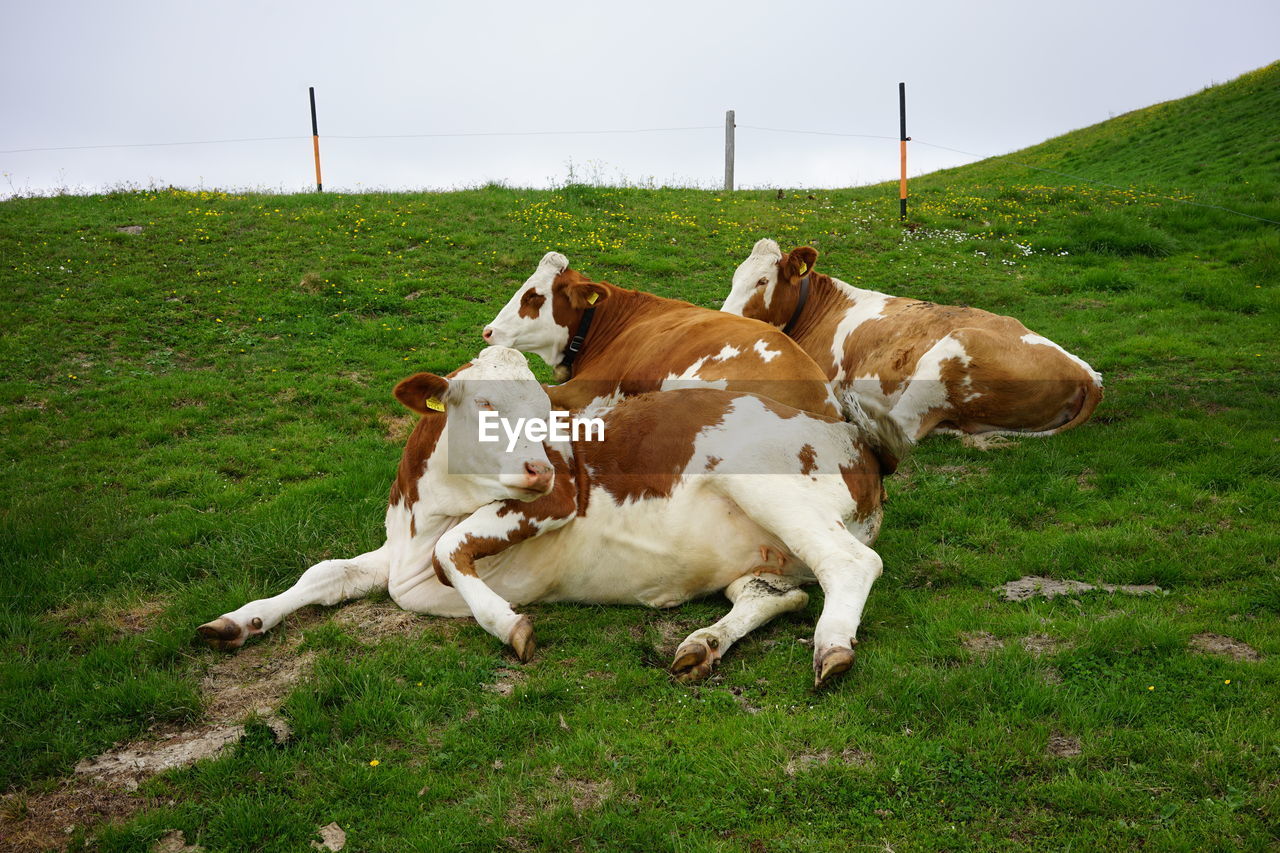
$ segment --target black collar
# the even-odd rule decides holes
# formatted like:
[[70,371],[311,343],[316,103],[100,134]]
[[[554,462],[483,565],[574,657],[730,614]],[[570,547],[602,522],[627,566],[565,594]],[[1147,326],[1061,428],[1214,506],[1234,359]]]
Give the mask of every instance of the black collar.
[[595,307],[589,307],[584,312],[575,335],[568,345],[566,349],[560,365],[572,374],[572,366],[579,354],[590,328],[595,311]]
[[790,335],[807,303],[810,285],[810,276],[806,275],[801,279],[800,286],[800,292],[797,304],[791,317],[783,329],[784,334]]

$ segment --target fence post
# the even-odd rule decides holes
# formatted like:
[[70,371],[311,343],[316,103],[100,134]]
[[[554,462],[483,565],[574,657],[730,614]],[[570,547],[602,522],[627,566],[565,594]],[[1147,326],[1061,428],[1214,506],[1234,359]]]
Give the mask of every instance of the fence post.
[[910,139],[906,132],[906,108],[905,83],[900,81],[899,86],[900,120],[900,159],[901,163],[900,186],[900,219],[905,221],[907,216],[907,143]]
[[734,190],[734,148],[735,110],[727,110],[725,124],[725,158],[724,189],[729,192]]
[[309,87],[309,91],[311,119],[313,134],[313,146],[315,166],[317,192],[322,192],[323,188],[322,185],[319,142],[314,87]]

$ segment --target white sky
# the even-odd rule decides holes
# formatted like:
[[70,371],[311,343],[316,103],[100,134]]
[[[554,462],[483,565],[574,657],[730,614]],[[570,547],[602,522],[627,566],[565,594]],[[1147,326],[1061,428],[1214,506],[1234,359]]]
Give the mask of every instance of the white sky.
[[[314,186],[307,87],[316,86],[326,189],[464,187],[499,179],[520,187],[565,182],[571,160],[578,180],[716,186],[722,181],[724,111],[737,110],[738,186],[844,186],[894,178],[898,169],[896,141],[763,132],[746,126],[898,136],[897,82],[907,81],[909,135],[974,153],[1003,153],[1153,102],[1184,96],[1280,58],[1280,3],[1275,0],[1010,2],[642,2],[352,2],[272,0],[66,2],[62,0],[5,0],[0,58],[0,150],[287,136],[294,140],[229,144],[0,153],[0,196],[15,192],[90,191],[124,183],[298,191]],[[641,134],[342,140],[336,136],[711,126],[709,130]],[[973,159],[913,145],[910,171],[915,174]]]

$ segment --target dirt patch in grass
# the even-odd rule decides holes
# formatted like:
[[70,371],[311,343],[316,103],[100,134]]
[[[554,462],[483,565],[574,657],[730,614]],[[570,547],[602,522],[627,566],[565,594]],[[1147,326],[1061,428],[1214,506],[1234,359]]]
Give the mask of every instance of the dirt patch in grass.
[[984,656],[1004,647],[1004,642],[989,632],[983,631],[961,633],[961,643],[964,648],[975,655]]
[[213,721],[222,723],[239,722],[252,713],[268,718],[278,708],[297,682],[309,672],[315,656],[313,652],[294,654],[293,650],[301,636],[296,632],[294,642],[282,648],[271,644],[252,645],[222,659],[209,668],[201,680],[201,688],[206,700],[206,714]]
[[502,667],[495,672],[496,680],[492,683],[483,686],[483,690],[502,696],[511,696],[516,686],[526,680],[527,676],[523,670],[513,669]]
[[[254,644],[213,661],[199,681],[206,703],[206,720],[197,726],[157,728],[149,737],[124,744],[76,764],[73,777],[49,794],[26,795],[19,793],[6,796],[0,815],[0,849],[60,850],[80,833],[66,830],[70,825],[85,833],[105,822],[118,822],[156,804],[134,794],[141,783],[154,775],[216,756],[245,737],[244,719],[252,715],[261,716],[281,741],[289,737],[289,726],[274,713],[292,688],[310,669],[315,653],[296,654],[295,649],[301,641],[300,631],[283,631],[266,642]],[[159,608],[151,601],[117,612],[122,625],[144,621]]]
[[1066,643],[1060,640],[1045,634],[1035,634],[1020,638],[1019,643],[1025,651],[1034,657],[1054,654],[1066,647]]
[[1212,633],[1201,633],[1191,637],[1188,644],[1196,650],[1203,653],[1227,657],[1240,661],[1256,662],[1261,659],[1260,653],[1255,649],[1247,644],[1226,636]]
[[982,451],[999,450],[1016,446],[1017,442],[1007,437],[993,434],[975,434],[960,436],[961,445],[965,447]]
[[1155,585],[1118,585],[1102,584],[1096,585],[1074,580],[1061,580],[1039,576],[1028,576],[1007,583],[994,589],[1007,601],[1014,602],[1025,601],[1037,596],[1052,599],[1059,596],[1076,595],[1094,591],[1135,595],[1148,595],[1162,592],[1161,588]]
[[167,833],[155,842],[151,849],[151,853],[200,853],[203,849],[199,845],[187,845],[184,833],[180,830],[174,830]]
[[143,633],[154,626],[158,617],[168,605],[164,599],[148,599],[124,604],[113,605],[90,601],[81,601],[66,606],[49,614],[70,628],[89,625],[95,621],[108,625],[115,633],[126,634]]
[[384,436],[387,441],[394,444],[401,444],[405,443],[419,420],[417,416],[409,414],[395,415],[381,414],[378,418],[379,424],[384,428]]
[[390,600],[378,600],[362,599],[337,610],[333,617],[335,623],[358,630],[358,638],[363,642],[377,642],[385,638],[409,636],[424,625],[421,615],[402,609]]
[[869,754],[855,748],[845,748],[838,755],[829,750],[824,750],[814,753],[799,753],[788,759],[784,768],[786,775],[792,777],[814,768],[836,763],[847,766],[862,767],[871,763],[871,758]]
[[170,769],[187,766],[205,758],[212,758],[241,739],[245,731],[242,725],[218,725],[170,732],[157,740],[139,741],[80,762],[75,767],[75,774],[134,790],[146,779]]
[[1047,753],[1054,757],[1069,757],[1079,755],[1081,751],[1081,742],[1078,738],[1060,733],[1055,732],[1050,735],[1046,748]]
[[78,835],[101,823],[122,821],[141,809],[157,805],[157,801],[139,796],[120,787],[101,784],[87,784],[81,780],[67,780],[56,790],[38,794],[15,793],[4,796],[0,803],[0,850],[61,850]]
[[599,779],[571,778],[561,782],[560,787],[569,794],[572,808],[576,814],[581,814],[596,808],[606,800],[612,792],[612,782],[608,779]]

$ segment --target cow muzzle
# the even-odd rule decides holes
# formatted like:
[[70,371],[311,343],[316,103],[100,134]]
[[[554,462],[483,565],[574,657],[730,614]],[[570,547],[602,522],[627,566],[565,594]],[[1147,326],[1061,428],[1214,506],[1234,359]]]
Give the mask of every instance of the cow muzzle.
[[526,461],[524,465],[524,484],[520,487],[541,494],[545,494],[551,491],[554,483],[554,469],[547,463],[535,461]]

